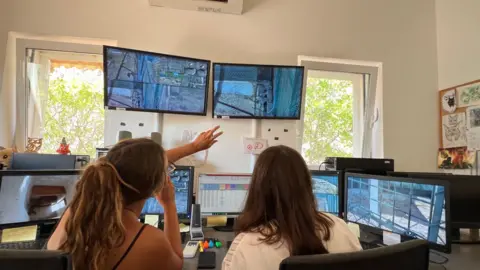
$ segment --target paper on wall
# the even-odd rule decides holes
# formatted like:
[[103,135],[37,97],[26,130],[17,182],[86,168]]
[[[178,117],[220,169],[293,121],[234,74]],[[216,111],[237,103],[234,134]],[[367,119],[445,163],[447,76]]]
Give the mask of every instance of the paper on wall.
[[253,154],[258,155],[264,151],[268,146],[268,140],[264,139],[252,138],[243,138],[244,153],[247,154]]
[[450,114],[442,116],[442,128],[443,148],[451,148],[462,147],[467,146],[466,129],[467,129],[466,124],[466,120],[465,113],[456,113],[454,114]]
[[480,128],[475,128],[467,131],[466,136],[467,134],[467,148],[469,151],[480,150]]

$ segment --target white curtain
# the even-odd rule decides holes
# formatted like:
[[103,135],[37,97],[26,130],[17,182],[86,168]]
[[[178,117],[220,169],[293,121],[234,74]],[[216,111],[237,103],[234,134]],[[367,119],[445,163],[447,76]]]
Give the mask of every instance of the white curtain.
[[26,86],[29,91],[27,93],[28,97],[27,126],[27,138],[42,138],[44,129],[44,114],[46,107],[48,98],[49,76],[49,67],[50,65],[48,60],[42,61],[38,54],[38,51],[29,50],[32,54],[30,59],[33,62],[27,63],[27,77]]
[[0,146],[9,147],[16,145],[15,140],[14,141],[15,136],[17,113],[16,83],[16,46],[15,42],[16,38],[9,32],[7,44],[5,63],[3,74],[3,80],[0,92]]

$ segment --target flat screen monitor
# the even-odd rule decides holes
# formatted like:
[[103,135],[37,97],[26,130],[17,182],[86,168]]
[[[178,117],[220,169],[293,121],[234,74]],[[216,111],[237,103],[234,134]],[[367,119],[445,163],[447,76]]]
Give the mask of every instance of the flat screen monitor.
[[[465,228],[477,229],[480,228],[480,202],[480,176],[460,175],[449,175],[445,174],[441,175],[439,174],[425,175],[424,173],[420,173],[421,177],[427,179],[435,179],[448,181],[450,185],[450,208],[451,210],[450,215],[452,228],[458,229]],[[420,177],[418,173],[409,173],[408,177],[415,178]]]
[[238,118],[271,119],[300,119],[302,96],[302,92],[304,77],[304,67],[296,66],[276,66],[260,65],[228,64],[214,63],[213,68],[213,107],[212,116],[215,118]]
[[16,226],[24,224],[37,224],[53,220],[57,220],[61,217],[73,198],[76,184],[80,177],[80,170],[40,170],[38,171],[0,171],[0,226]]
[[451,247],[450,232],[449,184],[445,181],[435,180],[426,180],[355,174],[345,174],[346,200],[346,221],[355,223],[380,231],[389,231],[400,235],[405,239],[423,239],[429,241],[432,248],[446,252],[450,252]]
[[[192,199],[193,197],[194,167],[186,166],[176,166],[176,169],[169,175],[175,187],[175,197],[177,212],[180,218],[189,218],[191,210]],[[146,202],[141,212],[142,216],[147,215],[162,215],[164,211],[163,207],[160,205],[155,197],[150,197]]]
[[251,174],[199,174],[199,185],[197,197],[197,203],[201,205],[201,212],[203,216],[210,216],[219,215],[231,217],[237,217],[243,210],[251,181]]
[[317,210],[323,212],[329,213],[340,217],[343,211],[341,207],[341,202],[343,197],[341,193],[342,189],[339,185],[341,184],[340,177],[340,172],[336,171],[322,171],[312,170],[311,173],[312,176],[313,192],[317,202]]
[[104,74],[105,78],[104,105],[110,109],[122,109],[127,110],[196,115],[206,115],[210,61],[129,49],[104,46]]

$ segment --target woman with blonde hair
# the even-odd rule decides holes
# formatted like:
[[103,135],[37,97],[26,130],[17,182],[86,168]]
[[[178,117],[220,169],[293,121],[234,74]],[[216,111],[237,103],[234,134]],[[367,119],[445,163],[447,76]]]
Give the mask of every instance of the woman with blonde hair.
[[[211,147],[222,133],[216,133],[217,128],[201,133],[193,143],[167,151],[150,139],[132,139],[119,142],[105,156],[86,168],[76,187],[76,194],[48,243],[48,249],[65,251],[71,254],[75,270],[132,269],[181,269],[183,264],[182,248],[175,199],[175,189],[168,175],[174,168],[171,163],[181,158]],[[164,209],[164,231],[139,222],[139,217],[146,200],[151,196],[155,196]]]

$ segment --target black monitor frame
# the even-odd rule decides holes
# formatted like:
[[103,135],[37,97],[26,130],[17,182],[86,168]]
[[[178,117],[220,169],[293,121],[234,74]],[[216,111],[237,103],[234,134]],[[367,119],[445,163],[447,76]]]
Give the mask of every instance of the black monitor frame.
[[[345,212],[344,219],[347,223],[351,222],[359,225],[361,229],[376,235],[382,235],[384,231],[389,231],[375,227],[354,222],[348,220],[348,203],[347,205],[348,197],[348,189],[347,191],[349,177],[356,177],[368,179],[373,179],[382,181],[395,181],[400,182],[422,184],[435,185],[439,185],[445,187],[445,223],[446,245],[441,245],[436,243],[430,242],[429,243],[430,248],[443,252],[447,253],[451,253],[451,246],[452,242],[451,235],[450,192],[450,184],[448,181],[432,179],[419,179],[396,177],[363,174],[351,173],[346,173],[344,177],[344,194]],[[405,241],[416,239],[405,235],[400,235],[402,239],[402,242]]]
[[[165,54],[147,51],[144,51],[127,48],[109,46],[103,45],[103,58],[104,80],[104,106],[108,109],[113,110],[138,111],[142,112],[163,113],[183,115],[192,115],[205,116],[207,115],[208,97],[210,78],[211,61],[203,59],[193,58],[181,56]],[[135,108],[127,108],[111,106],[108,106],[108,90],[109,86],[108,73],[108,62],[106,58],[108,49],[122,50],[127,52],[136,53],[149,54],[155,56],[176,58],[182,60],[197,61],[201,61],[206,62],[207,66],[206,75],[205,95],[204,108],[203,112],[199,113],[193,112],[186,112],[163,110],[158,110]]]
[[[62,175],[78,175],[80,180],[80,176],[83,170],[5,170],[0,172],[0,188],[1,190],[2,178],[5,176],[36,176],[49,175],[53,176]],[[14,223],[4,224],[0,224],[0,229],[11,228],[32,225],[38,225],[55,226],[57,222],[61,219],[61,215],[60,217],[51,219],[38,220],[32,221]],[[41,230],[41,228],[38,229]]]
[[339,211],[338,216],[343,219],[343,213],[345,212],[344,205],[344,182],[342,178],[342,172],[340,171],[335,171],[315,170],[310,170],[312,177],[317,176],[337,176],[338,178],[338,184],[337,188],[338,194],[338,209]]
[[[213,62],[212,67],[213,78],[212,85],[212,118],[217,118],[222,119],[226,118],[231,119],[257,119],[262,120],[260,119],[271,120],[300,120],[302,114],[303,90],[305,82],[305,67],[303,66],[274,65],[260,64],[249,64],[231,63],[227,63]],[[298,117],[276,117],[254,116],[229,116],[215,115],[215,66],[219,65],[239,66],[248,67],[254,67],[277,68],[293,68],[302,69],[303,72],[302,77],[302,81],[300,89],[300,93],[299,113]]]
[[[195,171],[193,166],[177,166],[176,164],[175,168],[177,168],[174,170],[180,170],[189,171],[189,183],[188,187],[187,208],[187,213],[178,213],[179,220],[180,219],[189,219],[191,214],[191,209],[193,201],[194,177],[194,175]],[[154,213],[142,213],[140,216],[141,219],[144,219],[146,215],[157,215],[162,218],[164,214]]]

